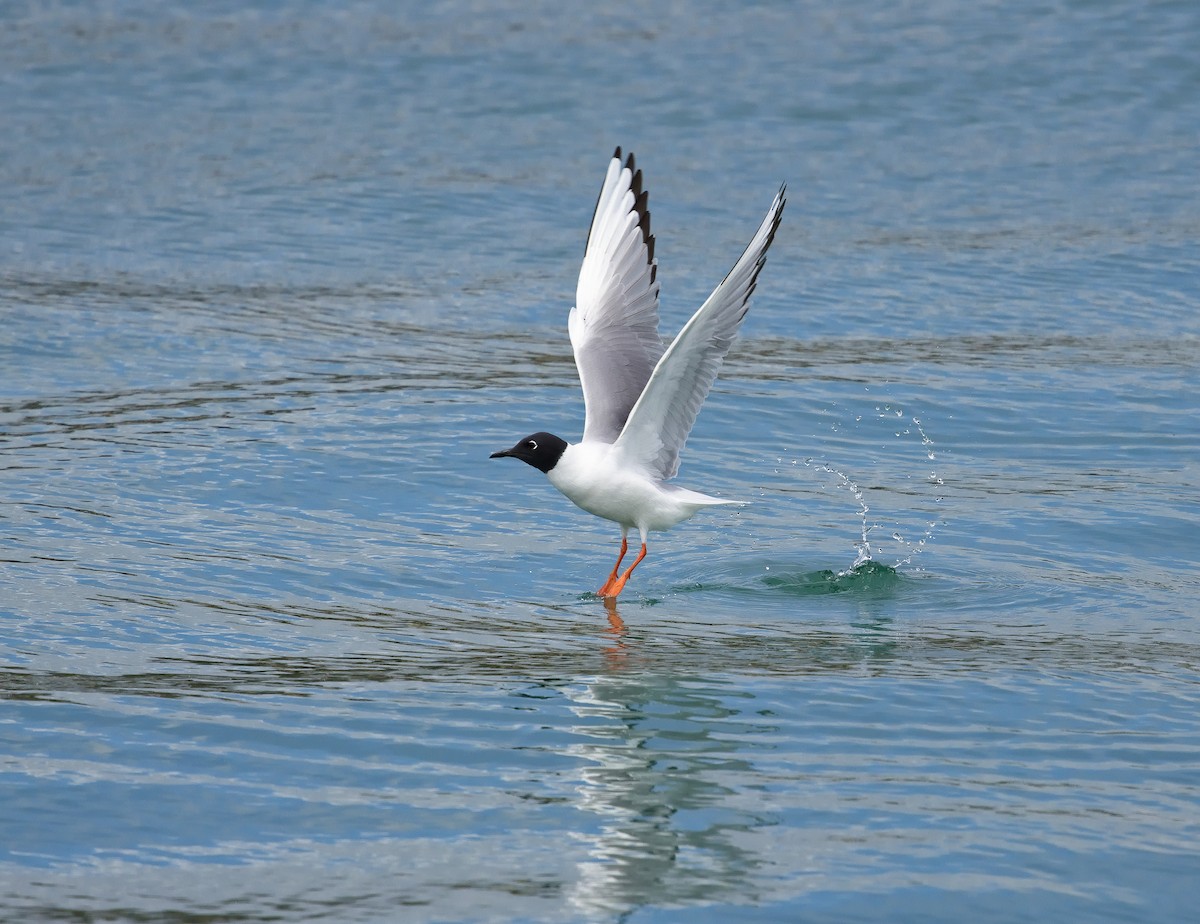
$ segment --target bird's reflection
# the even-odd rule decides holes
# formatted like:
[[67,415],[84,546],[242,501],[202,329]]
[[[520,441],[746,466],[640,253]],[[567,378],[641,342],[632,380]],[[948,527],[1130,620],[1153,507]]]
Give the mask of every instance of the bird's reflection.
[[571,898],[576,907],[589,916],[622,914],[644,905],[709,900],[727,888],[743,894],[757,860],[737,843],[739,834],[769,822],[746,805],[754,803],[739,787],[752,775],[742,739],[759,731],[758,723],[742,719],[744,694],[702,679],[677,675],[656,675],[638,649],[638,636],[630,634],[613,601],[606,601],[606,674],[574,689],[572,710],[581,721],[575,728],[582,742],[571,749],[584,765],[577,787],[577,807],[592,816],[578,832],[587,842],[587,857],[580,865]]

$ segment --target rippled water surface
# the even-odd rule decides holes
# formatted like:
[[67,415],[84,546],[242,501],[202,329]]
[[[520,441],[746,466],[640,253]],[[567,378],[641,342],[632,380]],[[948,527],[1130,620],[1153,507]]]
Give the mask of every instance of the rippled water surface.
[[[18,921],[1192,921],[1200,894],[1200,525],[1200,7],[1193,3],[917,4],[601,5],[587,12],[537,4],[128,3],[0,6],[0,626],[0,919]],[[651,193],[666,333],[674,333],[741,251],[782,179],[791,199],[743,333],[684,453],[680,483],[743,500],[658,535],[616,608],[592,596],[616,553],[618,530],[573,508],[532,469],[486,457],[532,429],[578,437],[583,412],[565,327],[594,198],[613,146],[636,150]]]

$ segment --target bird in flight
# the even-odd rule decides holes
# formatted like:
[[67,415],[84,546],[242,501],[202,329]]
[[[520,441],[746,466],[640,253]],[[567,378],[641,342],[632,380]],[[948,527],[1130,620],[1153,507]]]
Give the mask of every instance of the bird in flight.
[[[667,347],[659,334],[657,267],[646,192],[632,153],[623,159],[619,146],[613,155],[595,207],[568,328],[585,401],[585,423],[581,441],[574,445],[548,432],[535,432],[489,458],[516,457],[546,474],[551,484],[581,509],[619,524],[622,536],[620,553],[611,573],[597,593],[601,598],[616,599],[647,552],[648,532],[666,530],[709,506],[740,502],[704,495],[671,483],[679,468],[679,455],[745,315],[785,206],[785,185],[781,187],[751,241],[728,274]],[[635,527],[641,536],[641,550],[623,574],[619,569],[628,549],[628,532]]]

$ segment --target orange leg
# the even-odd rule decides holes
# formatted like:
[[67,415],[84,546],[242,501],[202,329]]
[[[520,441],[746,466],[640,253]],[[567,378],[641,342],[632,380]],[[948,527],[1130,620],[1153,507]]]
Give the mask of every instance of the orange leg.
[[636,566],[644,559],[647,553],[647,545],[643,542],[639,553],[635,560],[624,573],[617,580],[607,587],[607,592],[602,596],[615,598],[619,595]]
[[602,587],[597,592],[597,596],[603,597],[607,597],[613,584],[618,580],[619,568],[628,548],[627,537],[623,534],[620,553],[616,563],[611,574]]

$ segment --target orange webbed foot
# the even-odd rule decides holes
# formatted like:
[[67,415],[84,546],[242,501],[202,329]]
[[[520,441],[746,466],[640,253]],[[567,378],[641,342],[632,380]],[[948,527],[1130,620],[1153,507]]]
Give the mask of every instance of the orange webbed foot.
[[636,567],[645,557],[647,553],[646,543],[642,543],[638,556],[625,572],[618,579],[615,568],[614,573],[601,592],[600,596],[614,599],[620,594],[629,578]]
[[628,545],[627,538],[623,536],[620,552],[611,574],[602,586],[597,592],[597,596],[604,598],[616,595],[612,593],[612,586],[617,582],[618,578],[620,565],[627,551]]

